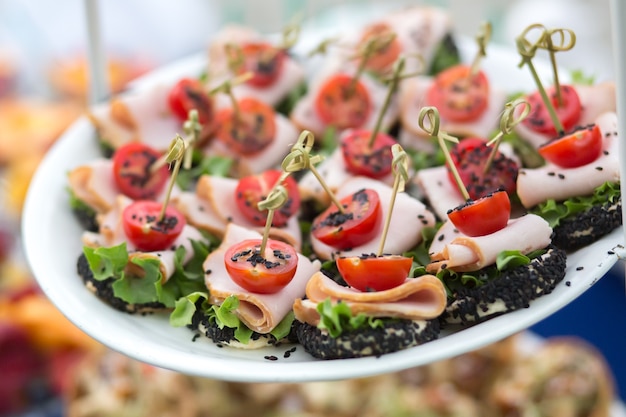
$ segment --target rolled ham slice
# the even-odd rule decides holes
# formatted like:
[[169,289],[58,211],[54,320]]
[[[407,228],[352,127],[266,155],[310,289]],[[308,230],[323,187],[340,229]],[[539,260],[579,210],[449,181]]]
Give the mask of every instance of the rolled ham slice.
[[133,201],[123,196],[118,196],[113,208],[105,214],[99,216],[100,228],[99,233],[85,231],[82,236],[82,243],[86,246],[94,248],[115,246],[125,242],[129,255],[129,267],[133,269],[132,259],[152,259],[157,260],[160,264],[159,268],[162,275],[162,282],[166,283],[175,271],[175,249],[182,246],[186,249],[185,256],[182,262],[187,262],[193,257],[194,253],[191,241],[205,241],[204,237],[196,228],[189,225],[185,225],[181,233],[169,249],[157,251],[146,252],[138,251],[134,244],[129,240],[124,231],[122,223],[122,215],[124,208]]
[[449,269],[459,272],[479,270],[496,262],[498,254],[504,250],[518,250],[523,254],[527,254],[533,251],[547,247],[551,241],[552,229],[545,219],[533,214],[527,214],[515,219],[511,219],[506,227],[489,235],[474,237],[466,236],[458,232],[448,233],[441,235],[453,239],[444,244],[436,235],[433,245],[429,250],[432,262],[426,266],[426,270],[431,273],[436,273],[443,269]]
[[603,152],[599,158],[592,162],[583,166],[572,168],[563,168],[548,162],[544,166],[534,169],[521,169],[518,174],[517,185],[517,193],[524,207],[529,208],[551,199],[562,201],[570,197],[590,195],[598,187],[606,182],[616,182],[620,181],[619,162],[619,138],[617,128],[617,113],[609,112],[598,116],[594,121],[599,127],[604,139]]
[[[594,123],[597,118],[604,113],[616,111],[616,90],[615,83],[611,81],[604,82],[592,85],[574,85],[575,89],[578,93],[582,108],[580,118],[577,124],[583,126]],[[536,132],[520,122],[514,129],[519,136],[537,148],[552,139],[552,136]]]
[[[420,242],[422,238],[421,232],[424,227],[435,226],[435,215],[420,201],[405,193],[399,193],[396,198],[390,223],[388,235],[384,249],[385,253],[399,254],[412,248]],[[344,197],[355,193],[360,190],[367,188],[375,190],[379,195],[381,204],[383,220],[387,215],[392,191],[391,187],[379,181],[364,177],[353,177],[341,186],[336,195],[340,200]],[[311,235],[311,243],[316,254],[323,260],[334,259],[341,256],[358,256],[378,252],[379,238],[382,229],[382,225],[380,233],[372,240],[349,250],[339,250],[323,243]]]
[[[100,158],[83,165],[77,167],[71,170],[68,175],[68,183],[71,190],[76,197],[92,208],[98,213],[104,213],[111,209],[115,204],[116,197],[121,193],[115,182],[113,174],[113,163],[112,159]],[[164,187],[160,194],[156,196],[155,200],[160,201],[164,199],[168,187]],[[172,189],[172,196],[177,196],[180,192],[180,188],[175,184]]]
[[[410,141],[415,142],[419,137],[429,142],[430,136],[418,125],[420,112],[423,106],[433,105],[426,102],[426,95],[433,82],[433,77],[422,76],[404,80],[401,84],[399,96],[400,108],[400,118],[403,128],[415,135]],[[506,93],[491,83],[489,93],[488,106],[478,119],[470,122],[455,122],[441,117],[440,122],[440,129],[456,136],[464,137],[468,136],[483,137],[488,137],[495,128],[497,128],[506,99]],[[415,149],[421,149],[428,144],[406,144]],[[405,141],[409,140],[409,136],[405,134]]]
[[[252,29],[237,25],[229,25],[222,29],[213,39],[209,48],[209,55],[208,78],[210,82],[210,88],[216,87],[228,79],[233,79],[235,75],[229,68],[225,47],[228,44],[242,44],[250,42],[267,42],[261,35]],[[304,81],[306,73],[303,66],[291,57],[286,54],[281,73],[275,83],[267,86],[259,87],[245,83],[234,86],[232,91],[236,98],[253,97],[274,107],[279,103]]]
[[281,290],[272,294],[262,294],[252,293],[242,288],[231,279],[224,265],[224,254],[229,247],[247,239],[261,239],[261,233],[233,224],[229,224],[222,242],[218,248],[209,254],[203,265],[204,270],[206,271],[205,282],[210,294],[210,302],[219,306],[228,296],[235,295],[239,300],[239,307],[236,313],[240,320],[252,330],[262,334],[266,334],[272,331],[278,324],[292,309],[293,302],[304,295],[306,286],[310,277],[319,271],[320,265],[319,261],[312,261],[298,253],[298,264],[295,276],[290,283]]
[[[329,126],[320,118],[315,107],[315,99],[319,91],[321,84],[329,77],[339,73],[343,73],[352,77],[356,68],[352,63],[346,63],[346,67],[336,71],[322,70],[323,76],[316,77],[309,85],[309,89],[306,95],[301,98],[296,104],[290,115],[292,122],[301,130],[305,129],[310,131],[317,137],[321,137]],[[364,74],[359,77],[359,80],[370,94],[371,107],[368,117],[362,126],[355,126],[355,127],[367,129],[373,129],[384,102],[387,93],[388,87],[368,74]],[[386,132],[398,118],[398,102],[396,96],[394,95],[381,123],[381,129]]]
[[284,158],[291,150],[291,148],[298,138],[299,132],[290,120],[280,113],[275,113],[276,134],[273,141],[269,145],[259,152],[252,155],[240,155],[236,153],[217,138],[211,139],[206,147],[202,148],[205,155],[219,155],[232,158],[235,162],[235,169],[237,176],[242,177],[248,175],[260,173],[268,169],[278,167]]
[[157,84],[145,90],[137,91],[115,98],[109,103],[97,106],[89,111],[88,116],[98,131],[101,138],[115,149],[129,142],[137,141],[145,143],[160,151],[165,152],[176,135],[183,133],[182,125],[170,111],[167,99],[168,94],[172,86],[167,84]]
[[439,279],[431,275],[426,275],[416,278],[409,278],[401,285],[385,291],[367,292],[362,292],[351,287],[341,286],[321,272],[317,272],[311,278],[306,287],[306,300],[298,299],[294,304],[294,312],[297,319],[315,326],[319,323],[319,315],[316,310],[316,305],[329,298],[333,302],[343,301],[348,304],[352,313],[356,315],[362,313],[372,317],[390,317],[414,320],[432,319],[437,317],[445,310],[447,299],[445,288]]
[[[176,198],[173,203],[185,216],[191,224],[200,229],[205,230],[219,237],[225,235],[228,224],[235,224],[261,233],[265,226],[259,226],[251,222],[241,212],[236,203],[235,196],[238,180],[232,178],[204,175],[198,181],[195,194],[188,192]],[[292,216],[284,227],[271,227],[269,233],[270,237],[290,244],[300,251],[302,241],[301,230],[296,216]]]

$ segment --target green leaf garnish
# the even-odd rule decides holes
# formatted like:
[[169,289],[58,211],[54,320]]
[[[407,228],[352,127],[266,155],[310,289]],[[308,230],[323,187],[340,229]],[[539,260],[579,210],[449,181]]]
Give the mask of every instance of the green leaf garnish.
[[201,298],[204,299],[203,306],[205,307],[204,311],[210,307],[207,302],[208,298],[208,293],[200,291],[192,293],[178,299],[175,304],[174,310],[170,313],[169,322],[173,327],[183,327],[191,324],[193,316],[197,310],[196,304]]
[[320,320],[318,328],[327,330],[331,336],[335,338],[346,332],[353,331],[364,327],[375,328],[379,328],[384,326],[384,320],[380,318],[368,317],[363,312],[355,316],[352,313],[347,303],[340,301],[334,303],[328,298],[317,305],[317,310],[320,315]]
[[83,251],[95,279],[101,281],[112,279],[112,287],[114,296],[130,304],[141,304],[153,302],[158,302],[168,307],[175,307],[177,300],[189,293],[206,290],[202,263],[208,254],[208,244],[192,240],[191,243],[194,253],[189,262],[182,264],[186,254],[186,249],[181,246],[176,249],[175,256],[175,271],[165,284],[162,284],[162,275],[159,268],[160,262],[156,259],[132,259],[132,263],[139,266],[143,272],[141,277],[131,275],[125,270],[129,260],[129,255],[125,242],[115,246],[95,248],[84,247]]
[[561,220],[585,211],[596,205],[617,202],[621,197],[620,183],[614,182],[607,182],[595,189],[593,195],[572,197],[561,202],[557,202],[552,199],[538,205],[530,211],[540,216],[546,220],[550,225],[553,228],[559,225]]
[[202,175],[208,175],[224,177],[228,175],[234,163],[233,159],[225,156],[214,156],[198,157],[198,153],[194,153],[194,163],[191,169],[185,170],[180,170],[175,181],[182,190],[189,190],[197,179]]

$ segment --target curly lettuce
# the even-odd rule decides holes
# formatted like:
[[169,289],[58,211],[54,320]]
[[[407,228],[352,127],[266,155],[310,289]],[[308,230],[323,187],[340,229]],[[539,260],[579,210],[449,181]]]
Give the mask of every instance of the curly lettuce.
[[[204,288],[204,275],[201,264],[208,254],[208,245],[203,242],[191,241],[194,254],[188,262],[183,262],[186,256],[186,248],[180,245],[175,252],[175,272],[164,284],[162,274],[160,270],[160,263],[157,259],[135,258],[131,259],[125,242],[115,246],[95,248],[84,247],[83,251],[95,279],[99,281],[112,280],[112,287],[114,296],[130,304],[141,304],[157,302],[171,308],[175,306],[176,300],[185,295]],[[139,267],[140,274],[131,274],[127,266],[130,262]]]

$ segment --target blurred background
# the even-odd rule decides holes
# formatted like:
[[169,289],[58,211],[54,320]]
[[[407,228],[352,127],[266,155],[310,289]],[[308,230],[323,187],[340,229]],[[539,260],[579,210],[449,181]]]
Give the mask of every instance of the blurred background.
[[[377,391],[382,385],[394,387],[397,401],[414,404],[400,411],[369,404],[370,415],[424,415],[415,402],[430,406],[433,415],[468,415],[487,399],[497,371],[512,366],[511,339],[476,353],[421,369],[357,381],[280,386],[268,384],[232,384],[187,377],[145,366],[111,352],[73,327],[39,292],[20,251],[19,217],[30,177],[48,148],[84,110],[88,99],[87,28],[83,0],[0,0],[0,211],[0,416],[9,415],[136,415],[243,415],[251,409],[274,415],[363,415],[366,406],[355,399]],[[489,20],[494,27],[493,42],[513,48],[513,40],[528,24],[536,22],[573,29],[577,35],[576,49],[558,57],[563,68],[579,69],[599,80],[614,78],[609,0],[471,0],[393,1],[359,0],[273,0],[255,1],[233,0],[128,0],[99,2],[101,34],[108,65],[107,75],[112,91],[121,91],[127,82],[148,71],[188,55],[205,51],[212,35],[226,22],[244,23],[266,33],[276,33],[295,16],[301,17],[310,31],[335,28],[352,19],[370,19],[380,13],[410,4],[430,4],[449,10],[458,36],[472,36],[481,21]],[[626,398],[626,333],[624,326],[626,307],[623,266],[619,264],[580,299],[532,328],[531,337],[573,336],[573,346],[587,342],[607,363],[615,379],[616,396]],[[452,400],[466,414],[455,414],[441,405]],[[464,369],[474,376],[464,385],[459,373]],[[200,398],[212,405],[210,410],[194,404]],[[225,398],[244,399],[237,405],[226,402]],[[146,401],[161,396],[164,404]],[[78,375],[74,373],[78,363],[83,365]]]

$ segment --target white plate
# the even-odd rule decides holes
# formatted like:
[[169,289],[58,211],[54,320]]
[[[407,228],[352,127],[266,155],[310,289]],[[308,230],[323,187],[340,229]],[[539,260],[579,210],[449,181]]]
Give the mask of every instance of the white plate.
[[[226,380],[256,382],[295,382],[352,378],[391,372],[451,357],[489,344],[533,325],[574,300],[603,276],[623,253],[623,232],[619,229],[592,245],[568,256],[567,276],[552,293],[532,302],[529,308],[501,316],[467,329],[444,333],[439,339],[417,347],[384,356],[345,360],[321,361],[313,359],[300,347],[287,358],[284,354],[292,346],[285,346],[249,351],[218,347],[205,337],[193,340],[193,334],[188,328],[171,328],[165,315],[140,316],[118,312],[99,300],[84,287],[76,271],[76,260],[81,251],[80,237],[81,229],[69,209],[66,173],[72,168],[99,156],[92,125],[82,117],[56,142],[39,167],[31,183],[23,213],[23,236],[26,255],[35,276],[46,295],[75,325],[94,338],[113,349],[144,362],[185,373]],[[496,85],[504,85],[511,91],[534,88],[527,69],[517,70],[518,56],[511,51],[493,46],[483,66]],[[160,80],[174,79],[185,74],[197,75],[206,63],[200,54],[158,71],[135,83],[133,88],[141,90]],[[550,76],[549,68],[544,65],[539,68],[547,80]],[[463,41],[463,51],[475,51]],[[309,50],[310,42],[301,47],[301,51]]]

